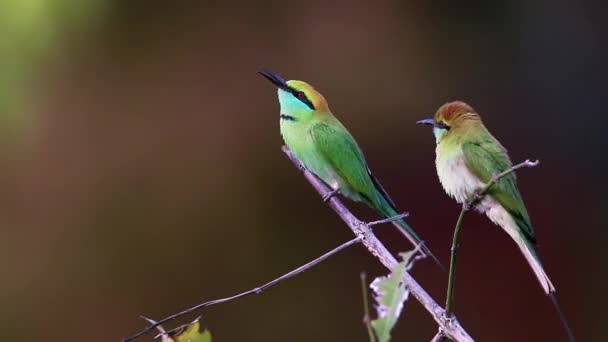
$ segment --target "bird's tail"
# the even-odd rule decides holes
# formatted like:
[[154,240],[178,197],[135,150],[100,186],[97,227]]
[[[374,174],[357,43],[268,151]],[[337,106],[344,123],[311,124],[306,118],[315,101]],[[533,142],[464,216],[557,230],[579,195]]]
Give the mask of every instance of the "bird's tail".
[[554,292],[548,294],[557,312],[561,322],[568,336],[568,340],[571,342],[575,342],[576,340],[574,336],[573,332],[558,302],[556,296]]
[[[403,219],[399,219],[392,222],[393,225],[415,246],[419,246],[426,255],[430,256],[443,271],[447,271],[438,259],[430,250],[409,225]],[[398,215],[397,211],[382,197],[380,197],[384,203],[377,209],[385,218],[393,217]]]
[[550,295],[556,291],[554,286],[546,273],[543,268],[539,258],[535,251],[533,244],[527,238],[520,235],[515,237],[515,241],[524,255],[530,266],[534,272],[539,282],[544,290],[546,294]]
[[575,338],[568,322],[557,301],[556,294],[555,296],[556,289],[546,273],[535,250],[534,245],[527,237],[522,235],[521,232],[513,230],[513,232],[506,230],[513,237],[535,274],[538,280],[545,292],[550,298],[559,316],[561,322],[568,336],[569,342],[575,342]]

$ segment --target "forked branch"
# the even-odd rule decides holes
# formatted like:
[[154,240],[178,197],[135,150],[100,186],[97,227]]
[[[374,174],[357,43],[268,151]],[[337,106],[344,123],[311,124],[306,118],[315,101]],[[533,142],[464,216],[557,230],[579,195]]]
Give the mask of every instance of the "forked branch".
[[[263,285],[229,297],[213,300],[199,304],[167,317],[158,321],[151,321],[150,325],[138,333],[122,340],[128,342],[151,332],[160,325],[207,306],[223,303],[254,294],[258,294],[267,289],[302,272],[326,259],[336,253],[358,242],[362,242],[371,254],[375,256],[384,266],[390,270],[394,269],[398,262],[375,236],[371,230],[371,226],[388,222],[407,216],[402,214],[392,218],[366,223],[359,220],[352,214],[336,196],[327,196],[332,192],[326,184],[306,169],[287,147],[283,145],[283,150],[296,166],[301,170],[308,181],[319,193],[329,205],[342,219],[354,233],[356,237],[310,262],[291,271]],[[445,312],[414,279],[406,270],[402,280],[405,286],[433,317],[438,324],[442,335],[459,342],[472,342],[473,340],[454,317],[448,317]]]
[[[329,205],[349,227],[357,237],[361,237],[363,243],[370,253],[378,259],[384,266],[390,270],[394,269],[398,262],[380,241],[375,236],[368,225],[356,218],[335,195],[328,200]],[[428,311],[438,324],[440,328],[446,336],[455,341],[462,342],[469,342],[473,340],[460,324],[455,317],[448,318],[445,314],[445,310],[433,300],[430,296],[417,282],[408,272],[405,272],[402,281],[406,287],[411,293],[424,307]],[[325,183],[305,168],[293,153],[289,150],[287,146],[283,146],[283,150],[295,165],[303,172],[304,176],[321,196],[325,197],[331,190]]]

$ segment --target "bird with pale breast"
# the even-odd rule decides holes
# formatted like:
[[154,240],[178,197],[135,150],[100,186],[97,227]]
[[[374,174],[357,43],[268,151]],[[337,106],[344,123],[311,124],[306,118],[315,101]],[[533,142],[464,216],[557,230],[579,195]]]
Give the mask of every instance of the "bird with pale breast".
[[[493,177],[512,167],[507,151],[500,143],[485,127],[480,117],[472,107],[461,101],[445,103],[437,111],[433,118],[421,120],[416,123],[432,126],[436,142],[436,169],[441,184],[446,193],[459,203],[464,204],[491,181]],[[536,239],[529,215],[517,186],[515,173],[511,173],[498,180],[475,206],[476,210],[485,214],[493,222],[499,226],[514,240],[532,269],[542,288],[552,301],[568,334],[570,341],[574,341],[573,334],[558,304],[554,293],[556,289],[543,267],[535,249]]]
[[[464,102],[457,101],[445,104],[440,107],[433,118],[416,122],[432,126],[436,142],[436,167],[440,182],[446,193],[460,203],[464,203],[496,175],[510,168],[512,164],[507,154],[507,150],[490,134],[473,108]],[[484,214],[509,234],[521,250],[530,265],[545,293],[555,292],[555,288],[545,271],[535,250],[536,239],[527,210],[517,187],[515,174],[511,173],[498,181],[474,208]]]
[[[350,133],[332,113],[325,98],[308,83],[296,80],[288,81],[273,72],[264,69],[258,72],[278,88],[278,98],[280,106],[280,130],[285,143],[306,168],[326,183],[333,191],[323,200],[327,200],[338,193],[354,201],[365,203],[385,218],[397,216],[398,212],[394,203],[371,172],[360,148]],[[432,257],[439,266],[443,268],[438,260],[430,251],[410,226],[401,218],[391,222],[415,245],[420,245],[424,253]]]

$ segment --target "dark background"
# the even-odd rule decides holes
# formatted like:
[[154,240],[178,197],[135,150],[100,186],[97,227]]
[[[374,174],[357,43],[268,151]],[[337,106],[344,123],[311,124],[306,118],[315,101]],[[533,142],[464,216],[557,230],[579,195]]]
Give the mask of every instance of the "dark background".
[[[139,314],[158,319],[200,301],[226,296],[254,287],[314,258],[353,236],[280,151],[276,89],[255,72],[264,65],[290,79],[307,80],[325,95],[333,111],[359,141],[371,167],[400,208],[411,213],[410,222],[447,266],[453,229],[460,207],[441,190],[434,168],[434,141],[430,130],[413,122],[432,115],[443,102],[460,98],[476,108],[493,134],[507,147],[514,162],[538,157],[541,167],[519,171],[519,184],[540,241],[539,252],[579,341],[606,341],[606,209],[606,168],[605,53],[600,6],[570,0],[489,2],[421,1],[187,2],[54,0],[20,8],[17,1],[0,4],[3,19],[0,142],[0,271],[0,333],[4,340],[57,341],[116,341],[145,327]],[[202,310],[202,324],[212,330],[215,341],[367,341],[363,326],[359,272],[366,271],[370,280],[386,271],[359,245],[263,294]],[[479,341],[565,341],[565,336],[553,308],[512,240],[483,216],[472,214],[466,218],[460,255],[455,309],[463,326]],[[436,333],[436,324],[417,301],[410,299],[394,333],[395,341],[428,341]],[[442,304],[448,276],[427,260],[416,265],[412,275]],[[388,225],[378,235],[395,252],[412,248]],[[366,207],[346,202],[364,220],[378,219]]]

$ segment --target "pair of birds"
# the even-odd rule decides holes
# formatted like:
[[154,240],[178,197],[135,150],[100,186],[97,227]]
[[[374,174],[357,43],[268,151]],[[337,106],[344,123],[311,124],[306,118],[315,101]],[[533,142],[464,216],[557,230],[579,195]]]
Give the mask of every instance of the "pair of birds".
[[[331,112],[324,97],[306,82],[295,80],[287,81],[279,75],[267,70],[259,70],[260,74],[278,87],[278,98],[280,105],[280,130],[285,142],[290,149],[307,168],[333,189],[331,196],[339,193],[352,200],[365,203],[385,218],[399,215],[396,206],[371,172],[359,147],[350,133]],[[464,203],[496,175],[510,168],[512,164],[505,149],[484,126],[479,115],[466,103],[457,101],[444,104],[438,110],[433,118],[416,122],[432,126],[436,142],[436,168],[441,183],[445,191],[459,203]],[[523,253],[544,291],[551,296],[555,288],[543,268],[535,249],[536,240],[527,210],[517,187],[515,174],[511,173],[499,180],[476,206],[477,210],[485,214],[509,234]],[[415,232],[402,218],[393,222],[414,245],[421,245],[426,253],[441,265]]]

